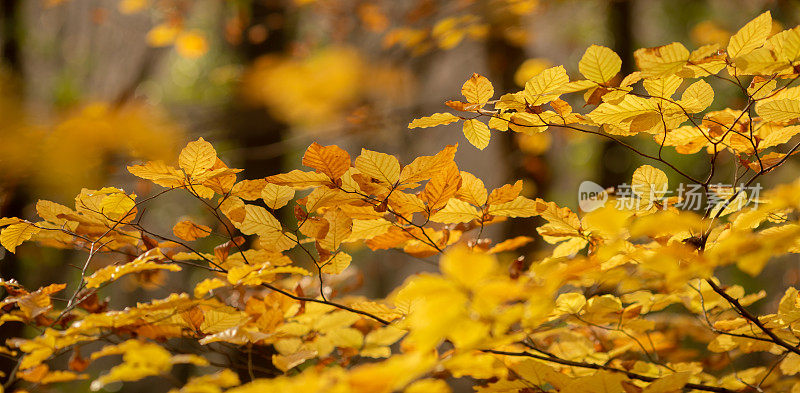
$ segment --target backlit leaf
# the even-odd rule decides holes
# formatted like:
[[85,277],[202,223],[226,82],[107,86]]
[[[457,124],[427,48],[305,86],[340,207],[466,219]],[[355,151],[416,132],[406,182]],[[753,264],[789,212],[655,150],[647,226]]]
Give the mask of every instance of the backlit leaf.
[[331,179],[338,179],[350,168],[351,160],[348,153],[335,145],[327,146],[322,146],[316,143],[309,146],[304,155],[302,161],[303,165],[307,166],[314,169],[318,172],[326,175]]
[[591,45],[585,52],[578,65],[578,68],[581,74],[591,81],[601,84],[609,81],[620,71],[622,62],[619,56],[612,50],[606,47],[595,45]]
[[488,146],[491,135],[489,128],[486,124],[476,119],[469,119],[464,122],[463,127],[463,133],[471,144],[481,150],[482,150]]
[[486,78],[478,74],[473,74],[462,86],[461,92],[469,103],[484,104],[490,100],[494,94],[494,89],[490,81]]

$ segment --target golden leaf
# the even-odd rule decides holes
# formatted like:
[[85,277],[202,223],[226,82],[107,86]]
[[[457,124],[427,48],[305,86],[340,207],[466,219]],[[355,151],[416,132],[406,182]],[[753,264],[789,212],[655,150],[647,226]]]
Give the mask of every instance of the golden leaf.
[[180,153],[178,162],[180,167],[188,177],[196,176],[210,169],[215,163],[217,159],[216,152],[212,145],[201,137],[197,140],[189,143]]
[[339,274],[351,264],[352,258],[349,254],[340,251],[326,261],[322,262],[321,267],[322,273],[329,274]]
[[394,156],[388,154],[362,149],[361,154],[355,159],[354,166],[363,174],[371,177],[392,188],[399,180],[401,168],[398,159]]
[[485,149],[489,143],[491,135],[489,128],[486,124],[476,119],[468,119],[463,124],[463,133],[471,144],[481,150]]
[[400,184],[413,184],[421,181],[430,179],[436,174],[440,172],[453,163],[458,144],[447,146],[434,156],[422,156],[415,159],[409,164],[402,168],[400,179]]
[[267,237],[280,236],[282,227],[279,221],[269,212],[265,208],[258,206],[248,204],[244,206],[245,214],[244,220],[240,223],[234,222],[234,225],[243,233],[247,235],[256,234],[263,237]]
[[482,218],[480,212],[473,206],[466,202],[455,198],[450,198],[445,207],[433,214],[430,219],[432,221],[442,223],[458,223],[469,222],[473,220]]
[[514,200],[507,202],[496,204],[490,204],[488,208],[487,213],[491,215],[509,217],[529,217],[537,215],[540,213],[538,203],[535,201],[522,196],[518,196]]
[[482,180],[479,179],[470,173],[464,171],[460,171],[462,183],[455,196],[457,198],[477,206],[482,206],[487,200],[487,191]]
[[164,258],[160,250],[156,248],[148,251],[130,262],[120,265],[110,265],[95,271],[92,275],[85,278],[87,288],[98,288],[104,283],[116,281],[123,276],[129,274],[152,270],[160,270],[179,271],[183,269],[176,264],[161,263],[153,260]]
[[476,73],[474,73],[462,86],[461,92],[469,103],[480,104],[484,104],[490,100],[494,94],[494,89],[490,81],[486,78]]
[[435,113],[430,116],[414,119],[408,126],[409,129],[418,128],[423,128],[434,127],[440,125],[444,125],[452,123],[460,120],[460,118],[450,113]]
[[25,221],[7,226],[0,231],[0,244],[14,254],[17,246],[30,239],[34,235],[42,229],[29,222]]
[[770,12],[768,10],[743,26],[740,30],[731,37],[727,47],[727,52],[730,58],[734,59],[739,56],[744,55],[763,45],[772,30],[772,20]]
[[[351,166],[351,160],[348,153],[335,145],[327,146],[322,146],[314,142],[306,151],[302,159],[302,164],[314,169],[318,172],[323,173],[333,180],[339,179]],[[268,181],[272,182],[269,178]]]
[[443,168],[440,172],[436,173],[426,185],[420,197],[426,203],[429,210],[435,210],[444,207],[450,198],[455,195],[456,191],[460,188],[461,178],[458,168],[454,162],[450,162],[450,164]]
[[299,170],[294,170],[287,173],[270,176],[266,178],[267,182],[275,184],[288,186],[299,190],[330,184],[331,180],[325,174],[314,172],[307,172]]
[[548,68],[527,81],[525,85],[524,96],[526,102],[532,106],[536,106],[544,104],[551,101],[560,95],[560,89],[569,82],[569,78],[563,66]]
[[612,50],[606,47],[595,45],[591,45],[585,52],[578,65],[579,72],[589,80],[601,84],[609,81],[620,71],[622,62],[619,56]]
[[288,186],[269,183],[262,188],[260,195],[265,202],[266,206],[274,210],[278,209],[286,205],[294,197],[295,193],[294,189]]
[[205,225],[197,224],[187,220],[176,223],[173,229],[173,233],[177,237],[183,240],[189,241],[193,241],[207,236],[211,233],[211,228]]

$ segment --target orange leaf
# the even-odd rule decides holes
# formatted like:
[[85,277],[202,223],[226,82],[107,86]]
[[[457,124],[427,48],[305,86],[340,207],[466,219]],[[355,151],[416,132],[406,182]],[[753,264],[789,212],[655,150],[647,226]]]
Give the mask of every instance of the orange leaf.
[[211,232],[211,228],[205,225],[197,224],[187,220],[177,223],[173,228],[173,233],[179,238],[186,241],[191,241],[208,236]]
[[335,145],[327,146],[322,146],[314,142],[306,151],[302,159],[303,165],[312,168],[334,180],[340,178],[350,167],[351,163],[351,159],[348,153]]

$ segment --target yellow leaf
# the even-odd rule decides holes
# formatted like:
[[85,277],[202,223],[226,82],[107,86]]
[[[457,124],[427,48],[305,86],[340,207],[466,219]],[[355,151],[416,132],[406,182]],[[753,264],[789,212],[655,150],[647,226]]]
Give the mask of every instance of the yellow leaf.
[[539,211],[537,202],[522,196],[519,196],[512,201],[488,206],[488,214],[497,216],[512,217],[530,217],[539,214]]
[[[792,138],[800,132],[800,126],[790,126],[786,127],[778,126],[770,127],[770,125],[762,125],[759,131],[759,135],[762,139],[758,142],[758,149],[760,150],[788,142]],[[762,160],[763,162],[763,155]]]
[[[230,194],[245,200],[255,200],[261,197],[262,190],[268,183],[266,179],[255,179],[253,180],[243,180],[235,183],[231,190]],[[326,180],[327,180],[327,177],[321,176]],[[279,177],[283,175],[275,175]],[[315,175],[319,174],[314,173]]]
[[222,388],[237,386],[241,383],[237,374],[229,369],[224,369],[216,373],[192,377],[191,377],[185,385],[177,392],[172,393],[215,393],[222,392]]
[[482,180],[479,179],[470,173],[461,170],[461,186],[454,197],[477,206],[482,206],[487,200],[487,191]]
[[452,123],[460,120],[460,118],[450,113],[434,113],[433,115],[415,119],[408,125],[408,129],[419,128],[423,128],[434,127],[440,125],[444,125]]
[[180,171],[173,167],[167,165],[161,161],[150,161],[143,165],[127,166],[128,171],[132,174],[143,179],[150,180],[154,183],[163,187],[172,188],[181,187],[184,183],[184,176]]
[[21,222],[10,225],[4,228],[0,232],[0,244],[14,254],[17,246],[30,239],[34,235],[42,229],[29,222],[25,221],[26,222]]
[[[353,303],[351,307],[358,310],[367,312],[371,314],[390,321],[402,317],[402,313],[396,309],[392,309],[382,304],[369,301]],[[384,335],[376,332],[377,337],[371,339],[367,336],[368,343],[372,343],[380,345],[388,345],[392,343],[386,343],[387,340]],[[388,325],[385,329],[390,329]],[[387,333],[392,330],[383,332]]]
[[643,86],[652,97],[657,97],[670,99],[681,84],[683,80],[679,77],[674,75],[668,75],[663,77],[647,79],[643,82]]
[[326,261],[321,264],[321,269],[322,273],[329,274],[339,274],[351,264],[352,258],[349,254],[340,251],[335,255]]
[[457,149],[457,145],[449,145],[434,156],[424,156],[418,157],[402,169],[400,179],[400,184],[413,184],[425,180],[430,179],[436,174],[442,171],[452,163]]
[[194,291],[194,295],[197,299],[203,297],[211,291],[218,288],[228,285],[223,281],[216,278],[207,278],[196,285]]
[[[49,222],[62,226],[71,231],[75,231],[78,223],[73,221],[68,221],[64,218],[58,216],[61,215],[74,214],[75,212],[71,209],[65,206],[49,201],[43,200],[39,200],[36,205],[37,214],[43,219]],[[0,225],[5,225],[1,219],[0,221]]]
[[208,42],[201,32],[194,30],[192,31],[183,32],[175,39],[175,49],[180,56],[190,59],[195,59],[203,56],[208,50]]
[[270,183],[288,186],[299,190],[330,184],[331,182],[329,178],[325,174],[314,172],[307,172],[299,170],[294,170],[287,173],[270,176],[265,179]]
[[498,264],[495,256],[474,252],[465,247],[455,247],[443,255],[440,261],[440,268],[447,277],[463,285],[468,288],[475,288],[497,270]]
[[324,217],[328,222],[329,228],[325,238],[319,241],[319,246],[329,251],[334,251],[338,249],[342,242],[348,238],[352,232],[353,220],[339,208],[326,210]]
[[174,362],[170,353],[159,345],[132,339],[117,345],[107,346],[99,351],[92,354],[92,359],[113,354],[123,354],[123,363],[112,368],[105,374],[96,379],[90,386],[91,390],[96,391],[111,383],[121,381],[136,381],[146,377],[165,374],[171,370]]
[[315,142],[307,148],[302,160],[303,165],[310,167],[334,180],[338,179],[350,168],[351,160],[348,153],[335,145],[327,146],[321,146]]
[[288,186],[269,183],[262,188],[260,195],[265,202],[266,206],[274,210],[278,209],[286,205],[294,197],[295,193],[294,189]]
[[155,248],[148,251],[142,254],[132,261],[121,265],[110,265],[95,271],[92,275],[85,278],[87,288],[98,288],[104,283],[116,281],[123,276],[129,274],[152,270],[161,270],[178,271],[182,270],[180,266],[176,264],[161,263],[154,260],[165,258],[159,249]]
[[211,232],[211,228],[205,225],[197,224],[187,220],[177,223],[173,228],[173,233],[177,237],[183,240],[191,241],[208,236]]
[[796,99],[777,99],[764,102],[757,105],[757,113],[765,119],[763,120],[779,122],[788,121],[800,117],[800,100]]
[[714,90],[708,83],[701,79],[689,86],[682,94],[680,102],[681,106],[689,113],[698,113],[704,110],[710,106],[714,99]]
[[362,149],[361,154],[355,159],[354,166],[363,174],[371,177],[392,188],[399,180],[401,170],[399,161],[395,156],[383,153]]
[[779,58],[785,62],[792,63],[800,58],[800,27],[796,27],[791,29],[783,31],[772,36],[767,42],[767,47],[771,47],[777,54]]
[[508,251],[514,250],[527,244],[534,240],[532,237],[524,236],[519,236],[503,241],[495,245],[486,252],[492,254]]
[[533,59],[528,59],[523,62],[516,71],[514,75],[514,82],[519,86],[523,87],[528,80],[548,68],[552,67],[554,65],[549,60],[540,58],[531,58]]
[[347,239],[348,242],[362,240],[367,240],[386,233],[393,224],[390,222],[382,218],[376,219],[354,219],[350,236]]
[[476,73],[474,73],[462,86],[461,92],[469,103],[480,104],[484,104],[490,100],[494,94],[494,90],[490,81],[486,78]]
[[578,65],[579,72],[588,79],[599,84],[602,84],[609,81],[620,71],[622,62],[619,56],[612,50],[603,46],[591,45],[585,52]]
[[682,69],[689,59],[690,53],[685,46],[677,42],[666,45],[652,48],[643,48],[635,51],[634,55],[637,65],[642,70],[642,75],[646,77],[658,77],[676,73]]
[[643,201],[648,202],[662,199],[667,190],[668,182],[666,174],[662,171],[649,165],[643,165],[634,172],[631,185],[631,189],[633,193],[640,197]]
[[560,88],[569,83],[569,78],[563,66],[558,66],[546,69],[526,82],[523,95],[526,101],[529,105],[536,106],[544,104],[551,101],[560,95]]
[[522,180],[518,180],[513,184],[506,184],[493,190],[489,195],[487,201],[488,205],[496,205],[512,201],[517,198],[522,190],[523,186]]
[[463,124],[463,132],[470,143],[479,149],[482,150],[488,146],[491,135],[489,128],[486,124],[476,119],[468,119]]
[[100,213],[112,221],[119,221],[123,222],[131,220],[135,217],[135,209],[136,205],[135,200],[136,194],[127,195],[121,191],[110,193],[102,198],[100,205]]
[[772,29],[772,20],[770,12],[768,10],[748,23],[732,36],[728,44],[727,49],[728,56],[732,59],[750,52],[764,44]]
[[656,102],[645,98],[631,95],[627,95],[618,103],[614,104],[606,102],[600,105],[587,115],[594,123],[603,124],[607,124],[618,125],[635,117],[643,114],[656,113],[658,107]]
[[451,161],[448,165],[441,169],[438,173],[434,174],[431,180],[426,184],[420,197],[426,203],[429,210],[434,210],[439,209],[445,206],[450,198],[455,195],[456,191],[460,188],[461,178],[459,171],[455,163]]
[[793,353],[789,353],[783,361],[781,362],[780,367],[781,372],[785,375],[794,375],[800,372],[800,355],[798,355]]
[[480,212],[474,207],[468,203],[455,198],[451,198],[445,207],[431,216],[430,220],[435,222],[444,223],[458,223],[469,222],[473,220],[481,218]]
[[186,175],[190,177],[198,175],[210,169],[215,163],[217,159],[216,152],[212,145],[201,137],[196,141],[190,142],[181,152],[179,156],[179,165]]
[[646,387],[642,393],[673,393],[682,391],[684,386],[688,383],[691,376],[690,372],[678,372],[680,373],[671,374],[660,378],[652,382]]
[[216,333],[241,325],[250,319],[250,316],[231,307],[227,307],[223,308],[218,308],[203,310],[203,321],[200,327],[201,331],[208,334]]
[[556,310],[568,314],[573,314],[575,315],[580,314],[586,304],[586,298],[582,294],[578,293],[567,293],[559,295],[556,301]]
[[256,234],[263,237],[270,237],[280,235],[282,228],[281,224],[272,214],[262,207],[248,204],[244,206],[245,212],[244,220],[240,223],[233,222],[241,232],[247,235]]

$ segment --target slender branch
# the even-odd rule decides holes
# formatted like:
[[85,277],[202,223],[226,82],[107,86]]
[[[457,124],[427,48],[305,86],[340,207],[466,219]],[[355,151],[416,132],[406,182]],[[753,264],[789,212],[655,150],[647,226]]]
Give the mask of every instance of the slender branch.
[[[536,354],[525,351],[521,352],[513,352],[487,349],[482,351],[484,352],[499,355],[535,358],[544,361],[569,366],[588,369],[600,370],[618,373],[622,374],[629,378],[651,383],[659,378],[646,376],[629,371],[609,366],[604,365],[580,362],[563,359],[556,357]],[[710,392],[729,393],[737,393],[737,391],[726,388],[692,383],[687,383],[684,388]]]

